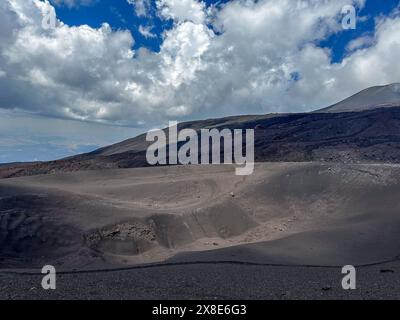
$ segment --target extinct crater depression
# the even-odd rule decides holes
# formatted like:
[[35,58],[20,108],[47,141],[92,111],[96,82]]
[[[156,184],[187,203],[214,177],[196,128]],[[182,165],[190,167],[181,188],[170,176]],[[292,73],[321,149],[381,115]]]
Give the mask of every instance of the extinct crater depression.
[[255,163],[254,174],[247,176],[235,176],[235,165],[148,166],[145,154],[149,144],[143,135],[93,152],[55,161],[1,165],[0,172],[0,265],[3,269],[23,269],[36,268],[50,263],[64,270],[78,270],[103,269],[157,263],[172,264],[194,262],[231,262],[296,265],[341,266],[346,264],[365,265],[395,260],[400,255],[400,220],[398,199],[400,195],[400,84],[393,84],[367,89],[333,106],[310,113],[242,116],[191,122],[179,124],[179,128],[255,129]]

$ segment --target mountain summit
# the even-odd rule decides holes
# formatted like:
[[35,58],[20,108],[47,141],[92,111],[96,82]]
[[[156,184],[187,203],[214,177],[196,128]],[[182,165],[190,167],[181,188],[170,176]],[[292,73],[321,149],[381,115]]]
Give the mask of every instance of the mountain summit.
[[393,84],[382,86],[377,86],[368,88],[340,102],[326,108],[316,111],[317,112],[351,112],[362,111],[384,107],[400,107],[400,83],[393,83]]

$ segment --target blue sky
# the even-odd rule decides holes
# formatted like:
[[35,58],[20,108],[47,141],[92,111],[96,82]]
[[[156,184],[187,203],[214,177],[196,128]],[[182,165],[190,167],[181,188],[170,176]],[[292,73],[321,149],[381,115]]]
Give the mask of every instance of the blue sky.
[[375,19],[381,16],[388,16],[399,4],[399,0],[367,0],[364,8],[358,11],[358,15],[362,17],[366,17],[366,21],[358,21],[356,30],[349,30],[333,35],[326,40],[321,42],[320,45],[332,49],[332,61],[336,62],[340,62],[346,54],[346,47],[351,40],[366,34],[371,34],[374,32],[376,23]]
[[[100,27],[102,23],[107,22],[114,29],[129,29],[135,39],[135,44],[134,48],[145,47],[157,52],[159,51],[162,40],[162,32],[172,28],[173,24],[171,20],[165,20],[160,18],[154,9],[156,5],[155,0],[151,0],[153,9],[150,15],[145,17],[139,17],[134,14],[134,8],[125,0],[98,0],[89,5],[82,5],[75,7],[70,7],[66,5],[62,5],[56,6],[57,10],[57,16],[64,22],[70,25],[78,26],[83,24],[87,24],[95,28]],[[140,25],[153,26],[153,32],[158,36],[155,38],[146,38],[138,31]],[[203,2],[209,7],[212,5],[221,6],[230,0],[207,0]]]
[[[100,27],[102,23],[107,22],[114,29],[129,29],[135,39],[135,44],[134,48],[145,47],[158,52],[162,41],[162,31],[172,28],[172,21],[160,19],[154,10],[150,16],[144,17],[139,17],[134,14],[134,10],[130,4],[125,0],[99,0],[88,6],[70,7],[63,5],[57,6],[57,16],[64,22],[70,25],[78,26],[83,24],[87,24],[95,28]],[[399,0],[367,0],[365,5],[362,9],[358,11],[358,16],[367,17],[366,21],[359,21],[356,29],[338,33],[333,35],[327,39],[317,44],[332,50],[332,61],[336,62],[340,62],[346,54],[346,47],[350,41],[365,34],[369,34],[373,32],[375,28],[375,19],[381,15],[386,16],[392,12],[399,4]],[[155,38],[146,38],[139,33],[138,29],[140,25],[150,25],[154,27],[153,32],[158,36]],[[205,0],[206,6],[215,5],[223,5],[231,0]],[[155,7],[155,0],[152,0],[152,6]]]
[[[155,51],[159,51],[159,47],[161,43],[161,34],[163,30],[171,28],[171,21],[160,20],[154,13],[149,17],[139,17],[134,14],[134,8],[125,0],[100,0],[88,6],[70,7],[63,5],[57,7],[57,17],[69,25],[80,26],[78,25],[87,24],[95,28],[100,27],[102,23],[107,22],[114,30],[121,29],[129,29],[135,39],[135,49],[143,46]],[[154,27],[153,32],[159,37],[146,39],[138,30],[140,25],[151,25]]]
[[[400,13],[399,0],[301,0],[302,6],[295,6],[294,0],[63,0],[1,0],[0,5],[0,132],[0,163],[19,161],[50,160],[88,151],[129,138],[153,128],[164,127],[170,121],[182,121],[234,115],[309,111],[328,106],[370,86],[400,82]],[[351,4],[357,10],[357,26],[355,30],[341,29],[342,7]],[[43,27],[43,20],[54,6],[58,23],[50,29]]]

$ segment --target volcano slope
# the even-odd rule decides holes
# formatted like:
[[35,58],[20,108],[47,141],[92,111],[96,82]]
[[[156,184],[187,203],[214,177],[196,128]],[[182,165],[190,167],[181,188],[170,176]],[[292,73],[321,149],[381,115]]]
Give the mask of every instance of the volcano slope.
[[256,165],[254,175],[242,177],[235,176],[233,166],[189,166],[91,171],[6,179],[0,181],[0,264],[2,268],[33,268],[53,264],[65,270],[107,268],[159,262],[169,263],[234,261],[267,264],[339,266],[347,264],[362,265],[394,260],[400,255],[400,202],[400,165],[301,163],[261,163]]
[[[255,162],[308,162],[312,161],[323,162],[356,163],[400,163],[400,107],[392,107],[353,112],[288,114],[284,115],[242,116],[227,118],[183,123],[178,126],[179,130],[186,128],[201,129],[254,129],[255,135]],[[9,178],[34,175],[60,173],[87,170],[100,170],[126,168],[147,167],[146,153],[148,146],[152,143],[146,141],[146,134],[92,152],[54,161],[46,162],[12,164],[0,166],[0,178]]]
[[[147,168],[146,151],[149,144],[143,135],[85,154],[50,162],[6,164],[0,166],[0,286],[0,298],[217,298],[321,298],[321,288],[337,286],[337,290],[324,290],[324,296],[349,298],[341,287],[341,267],[349,264],[363,268],[359,278],[365,280],[352,298],[400,298],[399,284],[400,260],[400,137],[400,84],[386,86],[369,88],[333,106],[312,113],[242,116],[182,123],[178,128],[209,129],[255,129],[255,167],[253,175],[241,177],[235,175],[235,166],[183,166]],[[38,272],[44,264],[53,264],[66,277],[57,280],[62,289],[51,295],[30,289],[39,286],[36,275],[30,275],[28,269]]]
[[[249,115],[185,122],[179,124],[178,129],[193,129],[198,132],[202,129],[253,129],[255,133],[255,162],[307,162],[311,161],[347,163],[400,163],[400,82],[392,84],[368,88],[332,106],[312,112],[304,113]],[[83,170],[97,170],[144,167],[149,166],[146,157],[146,152],[151,142],[146,141],[146,133],[141,135],[85,154],[81,154],[58,160],[46,162],[0,164],[0,178],[9,178],[25,176],[82,171]],[[164,129],[167,135],[168,129]]]

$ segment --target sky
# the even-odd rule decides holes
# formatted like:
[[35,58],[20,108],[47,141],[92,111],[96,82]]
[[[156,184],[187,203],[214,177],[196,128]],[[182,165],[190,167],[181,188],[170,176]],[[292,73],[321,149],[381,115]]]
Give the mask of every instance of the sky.
[[[165,127],[169,121],[183,121],[244,114],[259,114],[283,112],[305,112],[328,106],[370,86],[400,82],[400,6],[398,0],[206,0],[1,0],[0,5],[0,163],[26,161],[50,160],[88,151],[135,136],[150,129]],[[357,15],[355,29],[343,28],[342,21],[348,12],[342,12],[343,6],[353,6]],[[54,24],[46,24],[50,12],[55,12]]]

